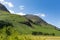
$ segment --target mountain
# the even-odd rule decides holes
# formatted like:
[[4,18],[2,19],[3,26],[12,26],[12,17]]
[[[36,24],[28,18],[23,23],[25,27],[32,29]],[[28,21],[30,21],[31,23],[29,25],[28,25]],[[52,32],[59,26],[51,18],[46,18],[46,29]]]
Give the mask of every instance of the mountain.
[[9,12],[5,6],[0,3],[0,10],[2,10],[8,12]]
[[32,23],[36,25],[39,25],[45,27],[42,25],[46,25],[47,28],[47,25],[54,26],[52,28],[56,28],[57,27],[50,24],[45,21],[41,18],[35,15],[25,15],[24,17],[30,21]]
[[26,15],[22,16],[14,14],[10,14],[10,13],[6,8],[4,5],[0,4],[0,36],[7,37],[7,36],[11,36],[11,34],[13,38],[14,35],[29,35],[27,34],[34,35],[43,35],[47,36],[45,35],[54,36],[60,36],[60,31],[56,29],[58,28],[56,27],[55,26],[48,23],[41,18],[37,16],[33,15]]
[[47,24],[47,22],[46,22],[41,18],[35,15],[25,15],[25,17],[33,23],[36,24],[40,25],[43,24]]

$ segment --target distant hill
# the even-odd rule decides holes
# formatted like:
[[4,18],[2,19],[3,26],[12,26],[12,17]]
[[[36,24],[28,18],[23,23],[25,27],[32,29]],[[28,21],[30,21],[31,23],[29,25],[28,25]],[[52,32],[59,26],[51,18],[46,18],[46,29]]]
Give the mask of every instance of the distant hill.
[[36,24],[40,25],[45,24],[45,25],[49,23],[46,22],[41,18],[35,15],[25,15],[26,18],[33,23]]
[[32,23],[36,25],[39,25],[45,27],[42,25],[47,25],[45,26],[49,25],[54,27],[51,28],[55,28],[57,27],[50,24],[45,21],[41,18],[35,15],[25,15],[24,17],[30,21]]
[[[33,15],[26,15],[22,16],[14,14],[10,14],[10,13],[6,8],[4,5],[0,4],[0,36],[1,34],[5,36],[9,36],[13,34],[18,35],[16,34],[22,35],[20,34],[25,34],[38,35],[47,35],[56,36],[60,36],[60,30],[56,29],[58,28],[46,22],[41,18],[37,16]],[[52,20],[52,19],[51,18],[51,20]]]

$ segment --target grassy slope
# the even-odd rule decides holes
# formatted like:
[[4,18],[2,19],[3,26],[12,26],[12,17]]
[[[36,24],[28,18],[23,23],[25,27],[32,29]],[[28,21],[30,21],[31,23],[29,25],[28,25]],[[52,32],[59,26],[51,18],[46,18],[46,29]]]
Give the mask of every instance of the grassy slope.
[[[56,34],[56,36],[60,36],[60,31],[56,30],[51,25],[43,25],[44,26],[36,25],[36,24],[31,23],[33,27],[32,29],[30,26],[24,24],[22,24],[18,22],[25,22],[25,21],[28,21],[25,17],[19,15],[11,14],[10,13],[4,11],[0,11],[0,20],[6,21],[9,22],[13,24],[13,27],[9,26],[7,27],[4,26],[4,28],[1,29],[0,31],[4,34],[6,34],[6,30],[10,29],[9,31],[13,34],[14,34],[14,32],[16,33],[17,32],[18,34],[31,34],[32,33],[32,31],[36,31],[37,32],[49,33],[50,35],[51,33],[55,33]],[[16,31],[16,32],[15,32]]]
[[13,24],[13,28],[12,26],[7,26],[9,27],[4,26],[3,28],[0,28],[0,40],[50,40],[52,37],[52,40],[57,40],[58,39],[59,40],[60,38],[60,37],[56,37],[52,36],[48,37],[49,36],[35,36],[31,35],[32,31],[40,32],[47,33],[51,33],[49,34],[54,33],[57,35],[55,36],[60,36],[60,31],[55,30],[51,25],[42,25],[42,26],[31,23],[33,27],[32,29],[30,26],[23,24],[22,24],[18,22],[23,22],[28,21],[25,17],[13,14],[7,13],[9,12],[1,11],[0,12],[0,20],[1,20],[12,23]]

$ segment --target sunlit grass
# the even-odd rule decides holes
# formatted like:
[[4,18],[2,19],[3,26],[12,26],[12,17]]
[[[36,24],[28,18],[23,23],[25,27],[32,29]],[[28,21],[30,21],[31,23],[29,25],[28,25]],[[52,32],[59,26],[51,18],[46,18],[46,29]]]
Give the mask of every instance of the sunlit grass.
[[27,35],[19,35],[15,36],[17,35],[13,36],[12,34],[12,36],[8,36],[6,40],[60,40],[60,37],[54,36],[39,36]]

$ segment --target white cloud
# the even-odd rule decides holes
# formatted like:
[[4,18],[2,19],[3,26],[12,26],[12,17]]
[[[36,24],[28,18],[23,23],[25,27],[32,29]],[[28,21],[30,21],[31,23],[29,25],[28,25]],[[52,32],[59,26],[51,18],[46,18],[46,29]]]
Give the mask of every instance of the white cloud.
[[20,10],[24,10],[24,6],[22,4],[20,7],[19,5]]
[[41,14],[40,16],[45,17],[46,15],[45,14]]
[[5,2],[5,4],[6,4],[10,7],[14,7],[14,5],[10,2]]
[[14,14],[24,16],[22,15],[26,15],[26,14],[22,12],[17,12],[17,13],[14,11],[10,10],[9,9],[10,13]]
[[1,3],[5,5],[8,5],[10,7],[14,7],[14,5],[10,2],[8,2],[4,0],[0,0],[0,4]]
[[55,25],[56,26],[59,28],[60,28],[60,21],[57,21]]
[[0,0],[0,2],[3,2],[5,0]]
[[12,12],[14,15],[15,12],[11,10],[9,10],[11,14]]
[[26,13],[21,12],[15,14],[20,15],[22,16],[27,14],[24,14]]
[[33,14],[41,17],[43,17],[47,16],[43,13],[36,13],[38,14]]
[[14,11],[10,10],[9,9],[10,13],[14,14],[24,16],[22,15],[27,15],[25,13],[21,12],[15,13]]

